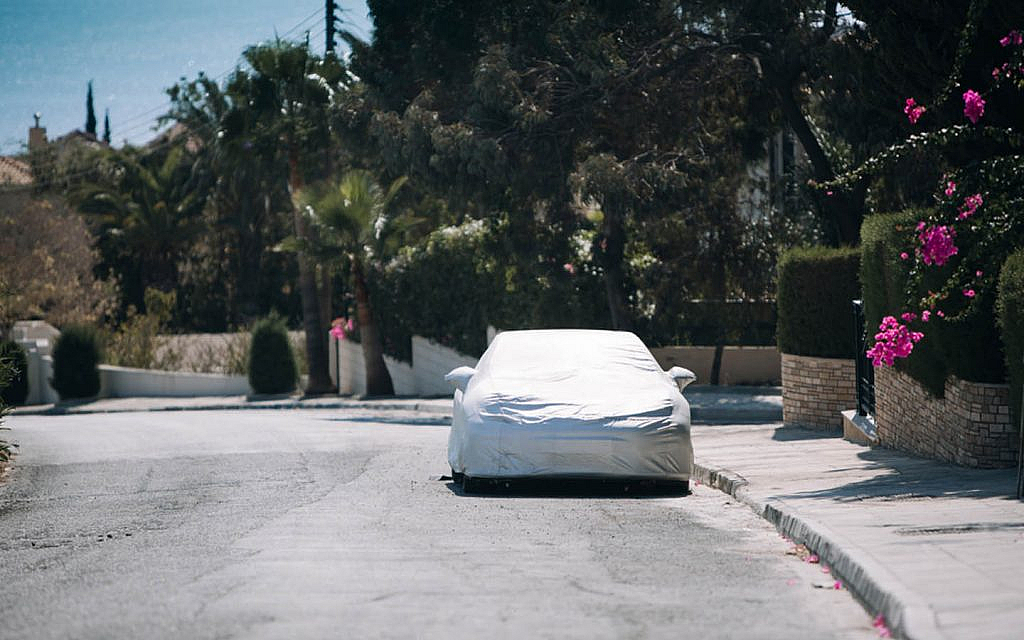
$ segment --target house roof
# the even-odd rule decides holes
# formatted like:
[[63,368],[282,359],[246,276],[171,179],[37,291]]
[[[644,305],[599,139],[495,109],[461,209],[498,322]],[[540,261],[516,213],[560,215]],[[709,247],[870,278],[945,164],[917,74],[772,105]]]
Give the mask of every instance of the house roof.
[[34,181],[30,165],[26,161],[16,158],[8,156],[0,156],[0,184],[9,185],[31,185]]

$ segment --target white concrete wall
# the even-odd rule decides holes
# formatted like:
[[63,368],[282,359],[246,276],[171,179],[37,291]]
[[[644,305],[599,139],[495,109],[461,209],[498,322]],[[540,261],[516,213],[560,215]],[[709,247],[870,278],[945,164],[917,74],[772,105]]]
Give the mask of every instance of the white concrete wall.
[[247,376],[150,370],[106,365],[99,365],[101,384],[100,397],[182,397],[247,395],[252,393]]
[[462,366],[476,367],[478,359],[458,352],[422,337],[414,336],[412,340],[412,350],[413,368],[418,396],[447,396],[453,393],[453,387],[443,377],[453,369]]
[[[332,380],[338,385],[338,394],[361,396],[366,395],[365,361],[360,344],[349,340],[337,340],[332,337],[330,344],[330,367]],[[396,395],[418,395],[413,369],[410,365],[385,355],[384,360],[391,378]]]

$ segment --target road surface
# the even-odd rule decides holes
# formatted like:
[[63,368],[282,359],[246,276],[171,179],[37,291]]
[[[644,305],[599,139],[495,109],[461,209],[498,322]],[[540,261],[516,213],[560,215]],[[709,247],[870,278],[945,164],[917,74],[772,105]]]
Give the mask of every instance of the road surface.
[[699,485],[685,497],[467,497],[445,479],[447,428],[427,414],[281,410],[269,411],[165,412],[9,417],[7,438],[21,445],[21,452],[0,491],[0,632],[2,638],[862,638],[875,637],[867,613],[818,566],[800,561],[768,524],[724,494]]

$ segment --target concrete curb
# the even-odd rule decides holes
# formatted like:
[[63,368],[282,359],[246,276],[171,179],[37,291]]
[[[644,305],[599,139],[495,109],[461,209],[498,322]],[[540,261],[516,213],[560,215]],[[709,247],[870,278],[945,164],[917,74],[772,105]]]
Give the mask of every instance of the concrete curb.
[[781,501],[772,499],[761,499],[751,495],[748,481],[737,473],[694,461],[693,474],[700,482],[730,495],[746,505],[775,526],[781,534],[811,549],[853,595],[861,601],[872,614],[883,614],[887,625],[894,635],[912,640],[941,637],[933,610],[926,602],[904,587],[892,572],[872,558],[852,541],[840,536],[821,523],[801,515]]
[[400,410],[430,413],[446,417],[450,420],[451,409],[421,402],[407,404],[393,403],[372,403],[347,400],[309,403],[296,399],[275,401],[233,402],[214,403],[195,405],[166,403],[162,405],[146,407],[91,407],[81,404],[59,404],[34,407],[19,408],[12,412],[13,415],[77,415],[111,413],[179,411],[261,410],[320,409],[354,409],[392,411]]

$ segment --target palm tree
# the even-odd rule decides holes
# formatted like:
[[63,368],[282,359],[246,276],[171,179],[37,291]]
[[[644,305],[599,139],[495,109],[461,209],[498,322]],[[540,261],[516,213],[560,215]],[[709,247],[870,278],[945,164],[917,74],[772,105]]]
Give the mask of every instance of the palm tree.
[[197,231],[197,220],[204,204],[203,194],[187,187],[191,164],[185,157],[185,149],[176,145],[162,159],[131,149],[113,154],[111,163],[114,168],[109,180],[85,183],[72,196],[81,211],[98,221],[101,233],[100,244],[105,249],[106,259],[117,262],[136,308],[142,309],[142,293],[150,286],[165,290],[174,288],[177,281],[177,264],[182,252]]
[[[336,57],[319,58],[312,54],[308,46],[279,41],[248,48],[243,55],[252,69],[247,89],[250,97],[250,105],[265,136],[278,140],[287,159],[289,188],[294,198],[305,183],[304,175],[311,160],[321,157],[330,140],[327,111],[335,91],[349,80],[349,75]],[[328,368],[327,337],[319,301],[315,266],[301,248],[298,256],[309,382],[306,392],[310,394],[326,393],[332,389]],[[301,241],[309,237],[305,217],[295,208],[293,216],[296,237]],[[240,81],[246,78],[236,74]]]
[[372,395],[392,395],[395,391],[383,358],[383,340],[375,318],[368,279],[378,264],[389,254],[400,234],[419,222],[409,215],[388,216],[388,208],[398,191],[407,182],[405,177],[398,178],[384,191],[367,170],[353,170],[346,173],[340,181],[316,184],[299,192],[296,205],[315,232],[310,237],[316,239],[306,244],[307,252],[317,254],[325,260],[348,260],[356,302],[356,313],[366,368],[367,394]]

